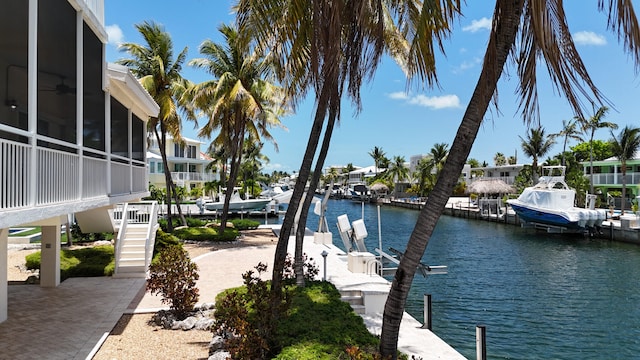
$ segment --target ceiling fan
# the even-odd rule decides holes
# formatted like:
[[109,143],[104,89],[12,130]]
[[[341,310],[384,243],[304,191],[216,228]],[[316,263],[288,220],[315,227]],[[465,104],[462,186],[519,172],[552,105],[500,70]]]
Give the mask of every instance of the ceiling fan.
[[41,90],[44,91],[49,91],[54,92],[58,95],[68,95],[66,94],[75,95],[76,93],[76,88],[72,87],[65,83],[65,79],[64,77],[60,77],[60,82],[57,84],[52,88],[46,89]]

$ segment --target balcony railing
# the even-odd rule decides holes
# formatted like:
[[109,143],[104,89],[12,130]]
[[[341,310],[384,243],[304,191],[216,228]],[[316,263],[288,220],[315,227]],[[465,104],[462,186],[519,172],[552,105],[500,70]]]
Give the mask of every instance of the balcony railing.
[[200,173],[194,172],[171,172],[172,180],[175,182],[196,181],[201,182],[205,182],[212,181],[216,180],[215,174]]
[[[98,157],[82,157],[78,156],[79,148],[74,152],[67,152],[38,146],[33,150],[31,145],[0,139],[0,211],[83,200],[105,195],[110,196],[145,192],[147,185],[145,162],[115,157],[118,161],[108,161],[99,157],[106,157],[106,154],[97,152]],[[109,191],[108,170],[111,165],[111,188]],[[41,136],[38,138],[55,142],[59,141]],[[82,151],[94,151],[87,149],[82,149]],[[67,144],[70,149],[76,148]]]
[[[593,174],[593,185],[622,185],[622,174],[611,174]],[[629,185],[640,184],[640,172],[635,172],[631,173],[626,173],[626,184]],[[588,178],[590,178],[590,174],[584,175]]]

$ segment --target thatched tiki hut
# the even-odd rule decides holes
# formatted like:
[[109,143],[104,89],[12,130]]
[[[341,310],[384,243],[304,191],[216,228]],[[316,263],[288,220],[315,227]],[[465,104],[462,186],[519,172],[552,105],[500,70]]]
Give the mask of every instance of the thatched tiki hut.
[[[507,184],[501,179],[485,179],[481,178],[474,181],[467,188],[467,193],[483,194],[483,198],[479,200],[478,205],[481,215],[485,217],[502,217],[506,213],[502,211],[501,196],[499,195],[514,193],[516,189],[512,186]],[[497,196],[497,198],[489,198],[493,195]]]

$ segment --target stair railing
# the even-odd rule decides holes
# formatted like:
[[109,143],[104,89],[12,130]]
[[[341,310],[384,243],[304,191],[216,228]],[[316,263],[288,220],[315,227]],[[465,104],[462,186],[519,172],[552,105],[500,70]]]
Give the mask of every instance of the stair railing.
[[119,269],[119,264],[121,255],[122,247],[122,242],[124,241],[124,237],[126,233],[129,215],[128,207],[128,203],[125,203],[122,209],[121,216],[120,225],[118,233],[115,244],[115,268],[114,272],[117,273]]
[[145,271],[148,270],[151,263],[155,243],[156,233],[158,226],[158,217],[159,207],[157,201],[150,202],[151,207],[149,213],[149,221],[147,231],[145,246]]

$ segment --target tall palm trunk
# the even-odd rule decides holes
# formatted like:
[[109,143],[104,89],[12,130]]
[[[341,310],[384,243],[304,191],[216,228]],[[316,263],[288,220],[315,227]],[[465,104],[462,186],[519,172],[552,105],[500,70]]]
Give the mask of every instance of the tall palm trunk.
[[165,184],[166,193],[165,195],[165,199],[167,206],[167,230],[169,233],[173,232],[172,215],[172,205],[171,207],[172,193],[177,206],[178,211],[182,224],[186,227],[186,220],[181,210],[180,204],[175,185],[172,180],[170,171],[169,170],[168,162],[166,152],[166,131],[162,122],[160,125],[161,129],[160,134],[154,127],[154,133],[159,146],[160,153],[164,168]]
[[[311,204],[322,173],[322,169],[328,152],[338,110],[334,109],[332,105],[329,111],[329,116],[323,140],[322,146],[318,155],[312,178],[301,209],[298,224],[306,224],[309,210]],[[303,264],[303,242],[306,228],[303,226],[298,226],[296,233],[296,238],[294,262],[295,266],[296,280],[297,286],[305,286]]]
[[243,134],[245,133],[246,125],[244,121],[241,120],[241,111],[236,111],[236,118],[235,125],[236,123],[235,133],[232,139],[231,159],[230,168],[230,175],[227,184],[227,188],[221,216],[220,234],[223,234],[226,228],[226,224],[229,214],[230,199],[235,187],[240,166],[240,162],[242,155],[242,145],[244,138]]
[[458,130],[449,155],[435,186],[419,216],[393,280],[391,289],[384,309],[380,348],[382,357],[397,359],[397,346],[399,330],[408,294],[418,265],[426,249],[428,242],[465,163],[491,99],[494,94],[506,60],[515,42],[523,6],[523,0],[497,0],[494,16],[494,22],[484,60],[482,71]]
[[[281,289],[283,269],[286,258],[289,238],[295,221],[295,216],[298,209],[303,195],[305,191],[306,183],[310,175],[312,163],[317,149],[329,103],[330,95],[329,87],[325,84],[322,89],[318,99],[314,121],[310,133],[309,138],[292,196],[286,211],[278,241],[275,251],[272,278],[272,285],[271,289],[273,300],[278,304],[282,296]],[[271,309],[277,309],[274,305]]]

